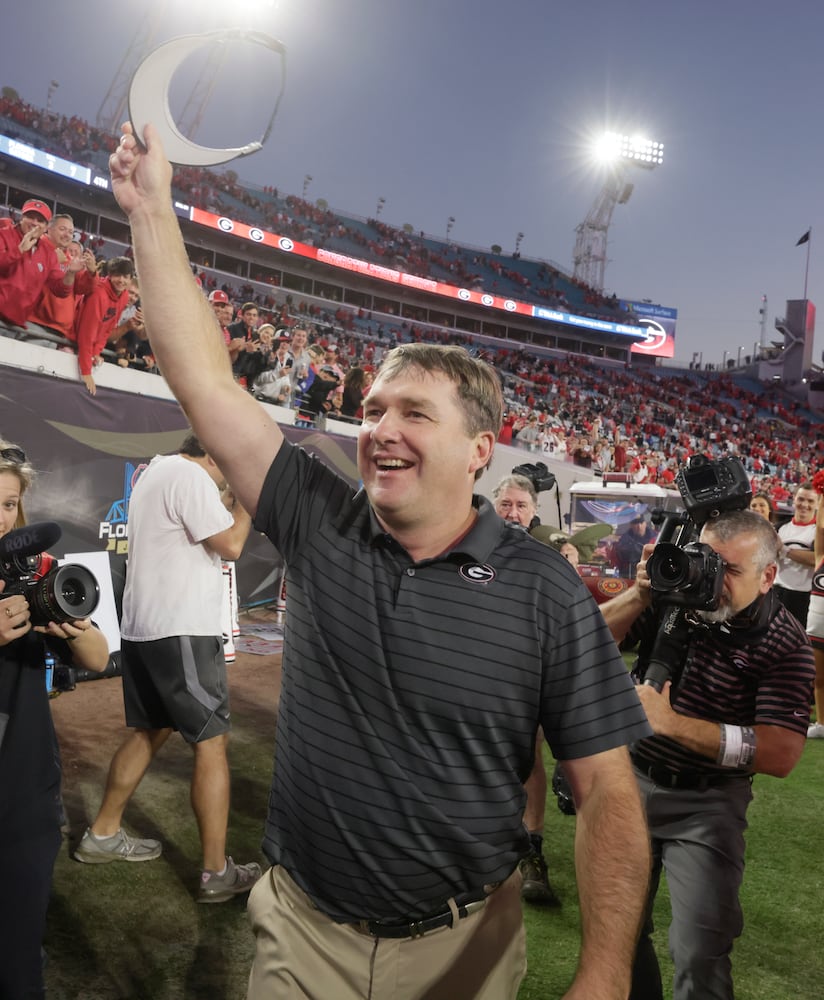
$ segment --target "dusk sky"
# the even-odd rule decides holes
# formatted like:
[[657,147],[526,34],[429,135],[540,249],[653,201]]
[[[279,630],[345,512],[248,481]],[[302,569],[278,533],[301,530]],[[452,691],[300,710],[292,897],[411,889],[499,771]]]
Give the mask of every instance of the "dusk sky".
[[[820,58],[824,5],[807,0],[694,0],[688,5],[640,0],[555,4],[547,0],[414,0],[262,0],[254,17],[245,12],[250,0],[116,4],[100,0],[57,6],[50,0],[30,0],[7,10],[0,85],[15,87],[25,101],[45,107],[50,80],[56,81],[51,110],[94,121],[149,8],[163,8],[154,42],[231,25],[252,26],[279,39],[287,49],[287,86],[271,138],[262,152],[230,164],[241,178],[299,195],[309,174],[308,199],[324,198],[333,209],[373,217],[379,196],[385,198],[382,219],[442,237],[454,215],[453,239],[485,249],[496,243],[511,251],[521,231],[523,255],[552,261],[571,272],[576,226],[585,219],[604,179],[588,158],[589,142],[605,129],[644,134],[665,144],[664,164],[654,171],[633,170],[634,194],[612,217],[605,290],[679,309],[675,357],[687,360],[700,351],[705,362],[749,352],[760,337],[760,296],[768,296],[767,340],[777,339],[773,318],[784,315],[786,299],[803,298],[807,247],[794,244],[812,226],[808,297],[824,308],[824,221],[821,203],[824,143],[824,64]],[[263,133],[279,86],[279,66],[261,47],[248,48],[217,77],[198,140],[209,145],[240,146]],[[824,335],[823,315],[812,360],[820,364]],[[173,92],[173,109],[190,88],[186,81]]]

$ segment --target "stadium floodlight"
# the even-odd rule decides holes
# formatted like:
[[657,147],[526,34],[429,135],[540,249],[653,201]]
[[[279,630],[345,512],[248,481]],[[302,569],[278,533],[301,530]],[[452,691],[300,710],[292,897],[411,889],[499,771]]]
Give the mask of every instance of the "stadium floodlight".
[[618,159],[646,169],[652,169],[662,163],[664,147],[662,143],[650,140],[641,135],[631,136],[607,133],[606,140],[617,152]]
[[606,179],[585,220],[576,227],[576,241],[573,253],[574,277],[600,293],[604,288],[604,275],[607,258],[607,235],[615,205],[627,203],[635,186],[629,181],[628,172],[633,165],[649,171],[663,163],[664,144],[650,139],[641,134],[628,135],[609,131],[601,135],[592,145],[593,158],[608,167]]

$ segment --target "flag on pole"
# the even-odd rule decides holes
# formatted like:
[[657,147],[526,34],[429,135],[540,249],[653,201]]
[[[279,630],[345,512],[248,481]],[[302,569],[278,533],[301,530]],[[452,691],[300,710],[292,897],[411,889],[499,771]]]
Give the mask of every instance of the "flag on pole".
[[809,242],[811,234],[811,229],[808,229],[798,240],[795,246],[799,246],[808,242]]

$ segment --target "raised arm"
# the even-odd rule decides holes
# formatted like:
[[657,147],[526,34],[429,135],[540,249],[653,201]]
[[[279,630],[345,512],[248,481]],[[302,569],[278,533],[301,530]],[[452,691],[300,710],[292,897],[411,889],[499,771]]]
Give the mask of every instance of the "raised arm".
[[140,276],[142,310],[151,346],[161,371],[206,450],[223,469],[245,509],[254,517],[264,477],[283,440],[282,432],[259,403],[235,383],[222,334],[208,301],[194,281],[171,199],[172,168],[165,155],[155,128],[147,126],[143,137],[145,148],[140,147],[126,122],[120,144],[110,159],[113,194],[130,221],[137,272]]

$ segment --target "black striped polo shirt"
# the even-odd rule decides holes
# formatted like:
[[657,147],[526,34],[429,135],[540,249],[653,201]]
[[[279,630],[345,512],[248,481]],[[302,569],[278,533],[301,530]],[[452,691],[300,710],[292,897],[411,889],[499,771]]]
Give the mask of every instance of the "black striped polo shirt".
[[536,727],[541,722],[556,758],[584,757],[624,744],[650,733],[637,695],[601,615],[575,571],[558,553],[500,519],[486,500],[476,498],[479,515],[472,529],[451,552],[417,563],[378,525],[367,499],[320,462],[286,442],[276,457],[262,491],[254,526],[268,535],[287,563],[287,616],[274,774],[263,848],[271,862],[282,864],[320,909],[338,921],[399,917],[429,912],[451,896],[506,878],[525,850],[523,782],[532,768]]

